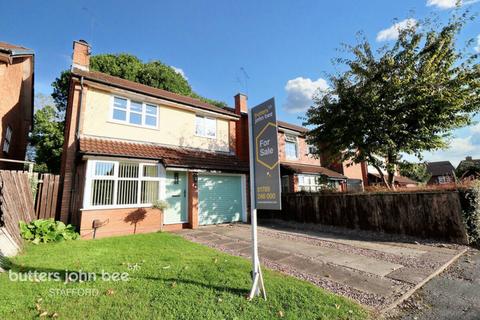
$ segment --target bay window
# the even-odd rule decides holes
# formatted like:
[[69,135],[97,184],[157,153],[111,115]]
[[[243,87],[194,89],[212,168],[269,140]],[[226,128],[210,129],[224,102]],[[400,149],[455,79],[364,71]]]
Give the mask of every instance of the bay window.
[[161,170],[159,164],[134,162],[130,161],[119,161],[89,160],[88,165],[86,185],[86,191],[84,207],[124,207],[147,206],[151,205],[154,201],[159,199],[160,195]]
[[116,122],[126,123],[138,126],[157,128],[158,124],[158,108],[156,105],[140,102],[142,101],[135,101],[125,98],[114,96],[113,99],[112,116],[112,120]]

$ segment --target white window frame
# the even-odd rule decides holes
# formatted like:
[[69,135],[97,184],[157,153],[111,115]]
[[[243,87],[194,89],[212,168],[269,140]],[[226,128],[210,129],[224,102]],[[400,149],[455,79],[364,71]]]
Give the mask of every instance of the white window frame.
[[6,129],[5,137],[3,147],[3,152],[7,153],[8,154],[11,143],[11,140],[13,132],[12,127],[8,125]]
[[[321,179],[321,175],[305,174],[299,174],[297,175],[298,181],[298,187],[299,191],[316,192],[320,191],[323,187],[324,185],[320,183],[317,182],[317,179]],[[313,178],[314,183],[305,183],[305,179],[307,179],[311,182]]]
[[312,155],[317,154],[315,153],[319,150],[318,149],[315,145],[309,144],[307,146],[307,155]]
[[[285,155],[286,159],[291,160],[298,160],[299,158],[299,150],[298,137],[293,135],[285,134]],[[287,144],[289,143],[294,143],[295,145],[295,157],[292,157],[288,155],[287,150]],[[289,138],[292,138],[292,139],[289,140]],[[293,141],[293,138],[294,138],[295,141]]]
[[[202,138],[216,139],[217,135],[217,119],[215,118],[209,117],[202,115],[198,115],[198,113],[195,117],[195,126],[194,124],[195,130],[195,136],[204,137]],[[215,124],[214,136],[207,134],[206,120],[212,120]],[[204,131],[204,134],[197,132],[197,120],[199,119],[203,119],[202,123]]]
[[[137,103],[141,103],[142,107],[142,112],[134,111],[131,110],[131,105],[132,99],[131,99],[117,95],[113,95],[111,100],[110,121],[116,123],[145,128],[158,129],[159,125],[159,106],[155,104],[151,103],[147,103],[142,101],[133,99],[133,101]],[[126,110],[114,107],[115,98],[127,100],[127,106]],[[126,112],[126,120],[120,120],[114,118],[114,113],[115,109],[121,110]],[[130,117],[131,113],[141,114],[141,124],[130,123]],[[156,120],[156,126],[148,125],[146,122],[146,116],[155,116]],[[155,115],[147,113],[147,105],[151,106],[156,108],[156,113]]]
[[[141,185],[142,181],[159,181],[158,199],[164,199],[164,187],[165,171],[162,165],[156,162],[140,162],[132,160],[115,160],[93,159],[89,159],[87,162],[85,189],[83,203],[83,210],[100,209],[134,208],[140,208],[151,207],[153,203],[141,203]],[[93,180],[114,180],[113,201],[112,205],[91,205],[92,198],[91,200],[93,189]],[[138,181],[137,194],[137,202],[134,204],[123,204],[117,205],[118,180],[134,180]],[[122,162],[139,163],[139,171],[138,178],[119,178],[119,164]],[[95,175],[95,170],[97,163],[110,163],[114,165],[114,176]],[[155,164],[158,168],[159,177],[144,177],[143,172],[144,166],[150,166]]]

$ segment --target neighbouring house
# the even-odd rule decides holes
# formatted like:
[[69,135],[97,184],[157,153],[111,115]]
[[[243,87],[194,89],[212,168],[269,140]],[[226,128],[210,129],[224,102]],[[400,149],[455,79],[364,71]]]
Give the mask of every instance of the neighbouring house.
[[28,141],[28,135],[32,127],[34,107],[33,105],[34,97],[34,54],[33,50],[23,47],[3,42],[0,42],[0,120],[1,143],[0,169],[22,169],[24,165],[20,162],[25,160]]
[[480,174],[480,159],[474,159],[470,156],[468,156],[458,164],[456,171],[459,176],[458,177],[459,179],[464,180],[475,180],[479,178]]
[[[357,165],[347,166],[346,163],[338,165],[340,171],[329,169],[326,165],[322,166],[321,157],[315,156],[316,151],[315,147],[308,144],[306,140],[307,128],[282,121],[277,121],[278,129],[278,143],[282,192],[317,192],[326,189],[335,189],[339,191],[347,191],[349,186],[358,188],[358,182],[361,186],[361,190],[363,190],[363,184],[362,165]],[[248,144],[248,117],[247,96],[238,94],[236,103],[240,108],[241,119],[237,126],[237,154],[244,160],[248,160],[249,145]]]
[[427,167],[427,171],[431,177],[427,183],[427,184],[431,185],[442,184],[449,184],[455,182],[455,169],[453,165],[448,161],[439,161],[435,162],[426,162]]
[[247,220],[247,186],[248,162],[243,155],[237,155],[237,135],[245,129],[237,125],[242,116],[240,106],[241,96],[235,96],[236,109],[220,108],[201,101],[98,72],[89,70],[90,46],[84,41],[75,41],[73,47],[73,59],[66,119],[65,138],[61,169],[62,193],[59,219],[78,225],[83,238],[93,238],[95,226],[102,226],[95,230],[96,237],[133,233],[158,231],[162,224],[162,216],[150,206],[156,199],[163,199],[170,205],[163,213],[164,230],[195,228],[200,225],[234,222]]

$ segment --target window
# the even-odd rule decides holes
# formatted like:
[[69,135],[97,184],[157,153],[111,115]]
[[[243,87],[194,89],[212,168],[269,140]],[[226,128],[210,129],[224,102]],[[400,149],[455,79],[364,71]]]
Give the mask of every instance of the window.
[[7,153],[9,152],[9,148],[11,143],[12,133],[12,128],[9,126],[7,126],[4,142],[3,146],[3,150],[6,154]]
[[438,183],[441,184],[446,184],[451,183],[453,182],[453,178],[450,176],[438,176]]
[[89,202],[84,204],[89,207],[103,207],[107,206],[132,207],[143,205],[149,205],[159,198],[160,186],[160,169],[159,165],[134,162],[90,160],[87,176],[87,189]]
[[327,188],[327,187],[331,185],[330,181],[326,181],[326,179],[319,175],[307,175],[301,174],[303,175],[298,175],[298,181],[299,191],[316,192],[320,191]]
[[156,128],[158,123],[158,107],[154,105],[150,104],[146,104],[139,101],[134,101],[124,98],[118,97],[114,97],[112,117],[114,121],[127,123],[139,126],[152,127]]
[[195,131],[197,136],[199,136],[211,138],[215,138],[216,136],[216,119],[204,117],[205,116],[196,116]]
[[286,158],[292,160],[298,159],[298,147],[297,140],[296,136],[290,135],[286,135],[285,138],[286,142],[285,143],[285,150]]
[[316,154],[318,150],[316,146],[312,145],[308,145],[307,148],[307,155],[312,155]]

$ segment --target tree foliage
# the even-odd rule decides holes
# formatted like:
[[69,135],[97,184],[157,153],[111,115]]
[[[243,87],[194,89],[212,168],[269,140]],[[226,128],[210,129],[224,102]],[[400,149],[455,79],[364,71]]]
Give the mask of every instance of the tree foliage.
[[480,161],[471,159],[473,160],[465,160],[461,161],[455,172],[456,176],[460,179],[464,179],[463,178],[472,176],[476,178],[480,176]]
[[[196,98],[208,103],[221,107],[227,106],[224,102],[208,99],[200,96],[194,92],[186,79],[171,67],[159,61],[155,61],[144,63],[134,55],[122,53],[123,54],[104,54],[92,56],[90,60],[90,69],[132,81],[133,81],[179,94]],[[51,172],[58,172],[60,167],[64,128],[64,119],[67,106],[69,85],[70,81],[70,71],[63,71],[60,75],[52,84],[53,91],[52,96],[55,103],[55,108],[49,107],[38,111],[35,116],[35,126],[31,141],[36,150],[36,156],[35,160],[39,168],[45,169]]]
[[31,136],[31,142],[35,147],[35,160],[37,167],[41,171],[47,171],[55,173],[58,173],[60,169],[60,162],[64,138],[64,122],[58,118],[58,110],[51,106],[47,105],[35,113],[34,124]]
[[412,163],[404,161],[398,164],[398,166],[400,175],[403,176],[407,177],[415,181],[422,183],[426,183],[431,177],[431,176],[427,170],[427,167],[425,163]]
[[[418,27],[413,25],[399,31],[399,39],[392,45],[375,52],[369,42],[364,38],[358,45],[346,47],[352,58],[337,58],[337,62],[347,67],[347,71],[330,76],[331,90],[318,95],[314,98],[314,104],[308,111],[306,124],[314,127],[310,134],[310,141],[320,146],[320,152],[339,155],[341,161],[352,160],[357,163],[364,161],[375,167],[387,186],[393,188],[395,170],[401,161],[401,153],[411,154],[420,157],[422,152],[435,150],[447,147],[451,130],[471,124],[473,114],[480,109],[480,69],[477,55],[467,55],[463,50],[456,50],[456,37],[469,19],[466,14],[452,18],[446,25],[437,27],[425,24]],[[388,171],[386,176],[382,169]]]

